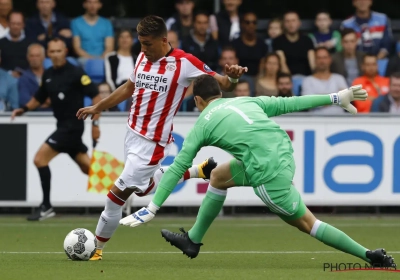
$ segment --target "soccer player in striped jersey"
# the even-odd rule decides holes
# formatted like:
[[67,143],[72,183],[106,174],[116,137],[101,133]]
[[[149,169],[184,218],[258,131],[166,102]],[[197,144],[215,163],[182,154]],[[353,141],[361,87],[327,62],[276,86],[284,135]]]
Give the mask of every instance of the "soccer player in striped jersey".
[[[125,141],[125,166],[121,175],[117,180],[107,196],[105,208],[100,217],[96,230],[96,236],[98,249],[91,260],[102,260],[102,249],[115,231],[122,216],[122,206],[132,193],[141,196],[146,195],[157,187],[158,182],[162,175],[160,164],[170,151],[173,141],[172,133],[173,125],[173,118],[177,112],[192,81],[197,77],[204,74],[213,76],[223,90],[232,91],[235,87],[240,77],[248,69],[237,65],[225,66],[226,76],[222,76],[211,70],[208,66],[192,55],[171,47],[167,40],[167,29],[162,18],[155,16],[147,16],[140,21],[137,27],[138,37],[141,44],[141,52],[136,60],[135,68],[128,81],[117,89],[108,97],[104,99],[96,105],[80,109],[77,113],[78,119],[85,119],[90,115],[94,116],[106,109],[116,105],[132,96],[133,100],[129,116]],[[190,167],[180,181],[192,178],[209,178],[211,171],[217,164],[210,158],[199,165]]]

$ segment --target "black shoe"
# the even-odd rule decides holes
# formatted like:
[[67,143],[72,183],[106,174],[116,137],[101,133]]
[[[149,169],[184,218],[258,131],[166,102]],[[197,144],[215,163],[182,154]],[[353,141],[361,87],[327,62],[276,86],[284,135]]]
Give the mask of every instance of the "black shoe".
[[168,242],[173,246],[177,247],[179,249],[186,255],[191,259],[196,258],[199,253],[200,249],[200,248],[203,244],[201,243],[197,244],[191,241],[189,237],[187,232],[182,228],[180,228],[181,233],[177,233],[169,231],[165,229],[161,230],[161,234],[166,240]]
[[387,256],[386,253],[385,249],[377,249],[373,251],[368,251],[366,252],[366,256],[370,261],[371,266],[374,268],[392,268],[396,269],[397,266],[394,262],[394,258],[391,256]]
[[43,204],[42,204],[36,212],[31,215],[26,219],[29,221],[41,221],[55,216],[55,213],[52,207],[46,206]]
[[213,157],[211,157],[209,158],[200,164],[198,166],[200,172],[199,177],[205,179],[205,180],[209,180],[211,175],[212,170],[217,167],[217,163],[214,161]]

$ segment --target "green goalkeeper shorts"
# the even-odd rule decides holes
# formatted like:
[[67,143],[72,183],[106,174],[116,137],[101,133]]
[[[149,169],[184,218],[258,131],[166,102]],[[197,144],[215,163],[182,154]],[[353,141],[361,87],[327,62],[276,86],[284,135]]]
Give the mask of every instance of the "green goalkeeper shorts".
[[[275,177],[269,181],[260,186],[252,188],[256,194],[266,205],[272,212],[276,214],[285,221],[295,220],[301,218],[306,212],[306,207],[299,193],[292,183],[295,170],[295,164],[293,161]],[[246,177],[244,167],[242,162],[235,159],[230,161],[230,170],[236,186],[248,186],[250,185]]]

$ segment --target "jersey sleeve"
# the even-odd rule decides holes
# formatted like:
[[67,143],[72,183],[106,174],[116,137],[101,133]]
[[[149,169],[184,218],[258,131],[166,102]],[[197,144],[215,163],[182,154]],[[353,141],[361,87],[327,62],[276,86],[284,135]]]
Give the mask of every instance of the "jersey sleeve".
[[272,117],[281,115],[293,112],[297,112],[321,106],[332,105],[332,101],[330,95],[326,94],[324,95],[313,95],[296,97],[272,97],[266,96],[256,97],[255,100],[267,115],[268,117]]
[[210,67],[200,60],[194,56],[190,54],[188,54],[184,57],[183,61],[184,67],[184,77],[189,83],[196,78],[201,75],[206,74],[213,76],[216,74]]
[[78,68],[77,72],[78,86],[82,91],[84,95],[89,97],[92,98],[96,97],[98,94],[98,90],[97,86],[93,83],[88,75],[82,69]]
[[204,144],[204,135],[203,128],[195,126],[189,133],[183,144],[182,150],[179,152],[170,168],[166,171],[162,178],[152,201],[157,206],[161,207],[162,205],[172,192],[175,187],[186,171],[186,170],[192,166],[193,159],[195,158],[198,152]]
[[41,84],[38,90],[35,94],[34,97],[39,103],[43,104],[49,96],[45,86],[45,82],[46,78],[44,77],[47,75],[43,74],[42,77]]

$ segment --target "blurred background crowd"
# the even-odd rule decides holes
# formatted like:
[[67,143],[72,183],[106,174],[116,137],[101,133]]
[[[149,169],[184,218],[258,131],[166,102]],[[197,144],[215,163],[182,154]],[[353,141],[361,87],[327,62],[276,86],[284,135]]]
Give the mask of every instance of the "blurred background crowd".
[[[176,12],[165,17],[168,33],[168,40],[172,46],[193,54],[215,71],[223,73],[225,64],[238,64],[249,68],[248,74],[243,76],[234,92],[223,92],[223,97],[250,96],[295,96],[336,92],[355,84],[361,84],[369,93],[369,101],[355,104],[360,113],[381,112],[400,114],[400,42],[392,30],[391,18],[382,11],[374,11],[373,0],[348,0],[346,5],[353,10],[347,19],[333,20],[330,10],[321,10],[315,13],[310,25],[306,28],[298,11],[288,10],[267,19],[258,17],[265,14],[249,7],[244,0],[221,0],[219,12],[213,13],[198,1],[190,0],[170,1]],[[116,22],[115,18],[107,17],[102,13],[108,6],[100,0],[71,1],[83,4],[83,14],[78,16],[65,15],[56,0],[36,0],[36,11],[34,1],[0,0],[0,112],[8,111],[25,105],[35,93],[42,81],[43,72],[52,65],[52,60],[46,53],[47,42],[56,36],[65,41],[69,51],[67,59],[70,63],[81,66],[98,86],[99,93],[104,98],[128,79],[134,68],[136,58],[140,51],[140,44],[135,33],[135,26],[140,18]],[[339,107],[325,107],[307,113],[330,114],[345,114]],[[179,111],[196,112],[193,98],[187,95]],[[127,100],[110,110],[115,111],[129,111],[131,103]],[[51,111],[51,104],[45,103],[38,111]],[[115,8],[121,10],[122,1],[116,1]],[[154,6],[158,2],[149,0]],[[91,105],[88,98],[85,105]],[[338,6],[344,1],[336,1]],[[121,17],[127,16],[120,11]],[[143,7],[150,4],[142,3]]]

